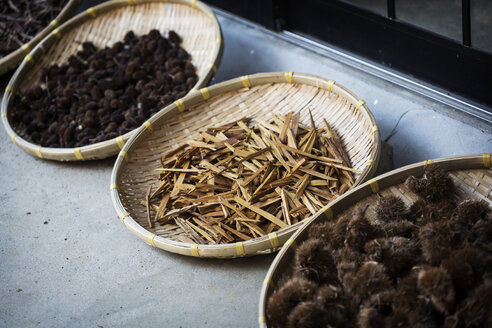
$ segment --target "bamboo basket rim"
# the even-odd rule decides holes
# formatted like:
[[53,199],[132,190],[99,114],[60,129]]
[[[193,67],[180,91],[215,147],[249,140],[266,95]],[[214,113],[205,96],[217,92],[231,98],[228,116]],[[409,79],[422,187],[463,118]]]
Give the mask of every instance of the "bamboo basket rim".
[[79,7],[82,0],[69,0],[67,3],[53,20],[29,41],[10,53],[0,59],[0,76],[6,73],[17,66],[28,53],[47,35],[53,30],[58,27],[63,23],[74,15]]
[[[128,141],[121,150],[115,162],[111,176],[110,189],[112,202],[118,216],[128,229],[149,245],[168,251],[188,256],[218,258],[230,258],[255,255],[262,253],[270,253],[280,248],[292,233],[305,223],[308,219],[264,236],[243,242],[213,245],[203,244],[190,244],[161,237],[149,231],[136,222],[125,208],[120,200],[118,188],[118,180],[126,163],[127,157],[140,141],[144,139],[153,130],[143,125]],[[164,118],[169,111],[181,111],[204,102],[211,97],[242,88],[271,83],[297,83],[306,84],[331,91],[344,97],[361,112],[366,120],[370,122],[372,128],[374,148],[366,165],[354,184],[356,186],[374,174],[380,155],[381,150],[379,129],[375,119],[365,102],[345,87],[332,80],[328,80],[310,74],[290,72],[271,72],[267,73],[258,73],[239,77],[219,83],[207,88],[203,88],[186,96],[181,104],[174,103],[168,106],[149,120],[150,126],[156,123],[160,126],[164,122],[159,122],[160,117]],[[224,252],[213,252],[214,255],[208,255],[209,251],[220,250]],[[256,249],[257,245],[262,246],[261,250]]]
[[314,221],[323,216],[327,219],[331,219],[338,213],[342,212],[365,198],[382,190],[404,182],[409,175],[421,176],[426,165],[432,164],[438,164],[447,171],[478,169],[491,169],[491,153],[484,153],[480,155],[475,154],[471,155],[444,157],[431,160],[427,160],[404,166],[400,168],[382,174],[352,189],[326,206],[317,213],[308,219],[306,223],[292,235],[275,257],[268,270],[261,289],[259,303],[259,315],[258,320],[260,328],[266,328],[266,312],[267,298],[269,291],[274,289],[273,276],[284,260],[287,252],[297,246],[296,242],[297,238],[307,230]]
[[[22,62],[11,78],[4,92],[0,112],[5,130],[13,143],[31,155],[38,158],[62,161],[80,161],[102,159],[116,155],[127,141],[136,131],[138,127],[133,130],[115,138],[89,145],[72,148],[58,148],[42,147],[26,140],[17,134],[9,123],[8,116],[10,98],[16,91],[18,86],[43,55],[48,52],[51,46],[70,31],[77,28],[82,24],[92,19],[96,19],[102,14],[125,7],[143,5],[153,3],[164,3],[168,5],[176,4],[189,6],[210,18],[213,24],[213,29],[216,36],[212,55],[213,61],[209,64],[206,73],[200,77],[192,90],[206,86],[214,76],[222,59],[224,44],[222,33],[218,20],[212,10],[203,2],[195,0],[111,0],[90,8],[67,21],[54,30],[33,48]],[[183,100],[178,98],[177,102]]]

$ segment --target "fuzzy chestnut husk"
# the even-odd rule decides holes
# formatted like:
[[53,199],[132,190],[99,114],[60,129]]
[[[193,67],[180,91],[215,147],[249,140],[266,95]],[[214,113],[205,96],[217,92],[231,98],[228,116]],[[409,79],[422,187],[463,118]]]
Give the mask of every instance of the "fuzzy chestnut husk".
[[424,200],[430,202],[437,202],[445,198],[449,198],[454,192],[454,184],[446,171],[445,171],[438,165],[431,164],[426,166],[424,175],[421,179],[411,176],[405,181],[405,186],[418,195]]
[[432,304],[437,311],[445,315],[450,314],[454,309],[456,297],[453,282],[451,276],[442,268],[430,267],[422,270],[418,273],[417,282],[417,286],[420,291],[431,299]]
[[382,230],[377,226],[372,224],[364,215],[367,208],[357,208],[355,211],[354,216],[349,222],[347,226],[347,230],[345,234],[345,244],[357,250],[362,251],[364,246],[366,242],[375,238],[382,234]]
[[312,301],[306,301],[308,302],[303,302],[297,305],[288,316],[286,328],[323,328],[327,326],[327,313],[325,309],[320,305]]
[[392,314],[393,310],[393,301],[395,290],[388,290],[373,295],[367,300],[364,303],[357,317],[357,322],[359,327],[363,328],[378,327],[385,327],[388,320],[388,316]]
[[308,239],[297,248],[294,260],[294,275],[305,278],[320,284],[324,283],[339,284],[338,279],[337,270],[333,258],[333,251],[331,247],[323,242],[319,239]]
[[401,198],[394,196],[389,196],[385,197],[380,198],[376,207],[376,212],[378,219],[384,222],[395,221],[405,220],[408,216],[408,209],[404,202],[403,202]]
[[378,262],[384,265],[389,276],[396,279],[401,273],[406,271],[414,265],[420,254],[420,247],[416,241],[408,238],[400,237],[392,237],[388,238],[380,238],[372,240],[365,245],[366,258],[370,260]]
[[335,327],[342,327],[346,325],[348,321],[348,318],[354,311],[353,307],[349,300],[344,293],[343,288],[339,286],[329,285],[322,285],[318,290],[315,298],[315,302],[320,305],[326,310],[327,314],[327,322],[330,326]]
[[301,302],[313,299],[317,288],[316,284],[308,280],[301,278],[292,278],[275,291],[269,299],[267,306],[267,315],[272,326],[273,327],[285,327],[287,317],[294,307]]
[[373,261],[363,263],[354,277],[349,281],[344,280],[344,286],[352,296],[357,304],[359,304],[373,294],[382,291],[392,288],[392,283],[390,278],[386,272],[385,268],[383,265]]

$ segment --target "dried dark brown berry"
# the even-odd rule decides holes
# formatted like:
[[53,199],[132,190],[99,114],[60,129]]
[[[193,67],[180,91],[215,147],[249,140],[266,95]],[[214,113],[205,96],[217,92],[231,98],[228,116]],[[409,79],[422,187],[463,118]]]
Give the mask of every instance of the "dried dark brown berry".
[[[170,33],[172,41],[165,38],[156,30],[151,30],[148,35],[137,36],[132,32],[127,33],[123,42],[117,42],[111,47],[99,49],[89,42],[84,42],[79,52],[70,56],[65,64],[44,68],[40,82],[47,87],[36,86],[22,94],[14,95],[12,119],[25,138],[46,147],[78,147],[112,138],[125,133],[138,126],[163,107],[179,98],[184,97],[193,86],[191,82],[198,79],[188,53],[179,47],[180,38],[175,32]],[[96,129],[96,133],[89,136],[81,131],[88,127]],[[184,71],[185,65],[187,69],[186,75]],[[57,135],[56,141],[52,136]],[[62,122],[68,123],[62,126]]]
[[181,39],[177,33],[175,31],[171,30],[170,32],[169,30],[168,36],[170,41],[176,44],[180,44],[182,40]]

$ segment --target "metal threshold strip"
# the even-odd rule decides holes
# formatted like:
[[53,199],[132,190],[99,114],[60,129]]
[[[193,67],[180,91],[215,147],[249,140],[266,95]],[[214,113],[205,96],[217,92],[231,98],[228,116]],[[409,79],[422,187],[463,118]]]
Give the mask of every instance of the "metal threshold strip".
[[289,31],[275,32],[237,16],[213,7],[214,11],[220,16],[237,22],[252,28],[260,30],[269,35],[280,39],[303,48],[319,55],[336,61],[367,73],[434,100],[487,123],[492,123],[492,115],[484,108],[441,90],[438,89],[421,81],[416,80],[402,74],[335,48],[320,42]]

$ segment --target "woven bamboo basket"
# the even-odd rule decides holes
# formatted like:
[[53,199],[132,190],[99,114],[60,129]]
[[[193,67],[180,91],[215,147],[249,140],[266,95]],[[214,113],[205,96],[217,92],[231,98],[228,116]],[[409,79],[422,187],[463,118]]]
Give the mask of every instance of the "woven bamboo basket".
[[190,0],[113,0],[88,9],[54,30],[27,55],[6,88],[2,103],[1,114],[5,129],[13,142],[31,155],[46,159],[67,161],[101,159],[117,154],[135,130],[113,139],[77,148],[54,148],[42,147],[23,139],[23,131],[11,125],[9,120],[12,109],[12,98],[13,92],[25,90],[37,85],[43,68],[66,61],[69,56],[77,52],[84,41],[90,41],[99,47],[109,46],[122,39],[127,32],[132,30],[138,35],[147,33],[153,29],[157,29],[162,33],[167,33],[170,29],[175,31],[184,39],[181,45],[192,57],[192,62],[197,69],[198,80],[194,88],[200,88],[208,84],[214,75],[221,60],[223,48],[222,34],[217,20],[213,12],[204,4],[198,1]]
[[261,237],[243,242],[213,245],[183,243],[176,240],[176,230],[169,231],[158,227],[149,230],[146,218],[146,206],[140,205],[150,182],[155,181],[154,189],[157,185],[155,169],[160,167],[160,156],[167,150],[174,148],[207,127],[225,124],[245,116],[257,119],[268,119],[272,117],[272,112],[283,114],[292,111],[300,113],[301,124],[309,125],[309,107],[317,125],[321,127],[323,118],[337,131],[345,145],[353,167],[361,171],[356,177],[355,185],[360,184],[373,174],[380,155],[380,135],[374,117],[363,101],[338,83],[310,75],[287,72],[285,73],[263,73],[237,78],[205,88],[187,96],[183,101],[169,106],[151,119],[148,126],[141,128],[124,147],[116,160],[111,179],[111,193],[114,206],[122,222],[136,235],[152,246],[183,255],[219,258],[228,258],[266,253],[278,250],[294,231],[301,226],[301,222]]
[[27,54],[46,36],[52,31],[71,17],[75,14],[82,0],[69,0],[60,13],[50,23],[27,43],[23,45],[16,50],[7,55],[0,59],[0,75],[2,75],[18,66],[18,65]]
[[[399,197],[408,205],[417,200],[417,196],[408,190],[403,184],[409,175],[422,176],[426,165],[433,163],[440,165],[444,170],[448,171],[456,187],[455,197],[458,201],[466,199],[485,200],[492,208],[492,184],[491,153],[486,154],[454,157],[429,160],[400,168],[376,177],[353,189],[331,203],[315,215],[287,241],[274,260],[268,271],[262,287],[259,305],[259,326],[263,328],[268,327],[266,312],[266,307],[268,300],[285,273],[288,272],[294,257],[296,245],[300,245],[307,237],[309,228],[312,224],[338,218],[337,216],[346,212],[352,212],[354,208],[377,204],[379,198],[378,194],[385,196],[395,195]],[[376,216],[373,205],[366,212],[366,217]]]

